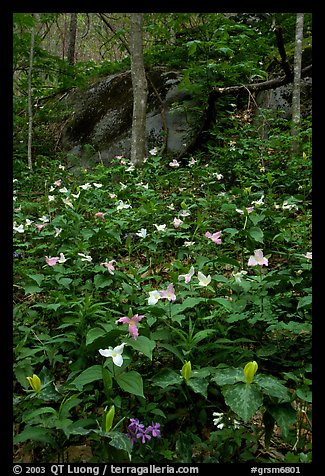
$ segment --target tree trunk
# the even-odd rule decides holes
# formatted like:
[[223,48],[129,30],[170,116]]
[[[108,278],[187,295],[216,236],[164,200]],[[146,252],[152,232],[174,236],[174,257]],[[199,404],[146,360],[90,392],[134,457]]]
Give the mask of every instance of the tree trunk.
[[131,163],[137,166],[142,164],[145,156],[146,148],[145,140],[146,138],[146,110],[148,89],[144,65],[143,50],[143,34],[142,30],[143,20],[143,13],[131,13],[131,71],[133,94],[133,109],[132,126],[131,149]]
[[75,45],[76,41],[77,21],[77,13],[71,13],[70,16],[70,27],[69,32],[68,43],[67,60],[69,64],[73,66],[75,63]]
[[302,50],[303,31],[304,17],[304,13],[297,13],[296,22],[295,50],[294,59],[294,76],[293,80],[292,103],[292,126],[291,133],[293,138],[292,149],[292,153],[297,153],[299,149],[299,141],[296,136],[297,136],[299,132],[301,116],[300,111],[300,100],[301,78]]
[[35,28],[34,23],[31,30],[30,56],[29,60],[28,79],[28,147],[27,151],[28,167],[31,172],[33,171],[32,160],[32,143],[33,121],[32,98],[32,80],[33,60],[34,52],[35,32]]

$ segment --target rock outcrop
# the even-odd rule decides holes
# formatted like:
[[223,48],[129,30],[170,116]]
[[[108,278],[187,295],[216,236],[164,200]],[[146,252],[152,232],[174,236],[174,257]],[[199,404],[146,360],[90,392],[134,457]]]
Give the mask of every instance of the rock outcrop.
[[[69,153],[70,158],[75,158],[73,166],[85,161],[101,162],[107,166],[115,155],[121,155],[128,158],[130,154],[133,102],[132,84],[130,70],[108,76],[85,90],[76,90],[70,93],[66,99],[73,110],[72,118],[65,127],[62,134],[62,145]],[[180,156],[194,136],[202,127],[203,118],[198,112],[197,104],[189,92],[184,89],[180,88],[181,76],[178,71],[167,71],[162,68],[155,68],[147,72],[148,88],[146,134],[147,140],[147,152],[154,147],[161,148],[171,156]]]

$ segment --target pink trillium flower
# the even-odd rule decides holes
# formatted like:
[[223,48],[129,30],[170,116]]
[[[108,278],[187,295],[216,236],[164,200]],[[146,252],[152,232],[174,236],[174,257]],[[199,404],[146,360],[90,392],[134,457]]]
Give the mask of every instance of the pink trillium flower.
[[182,279],[183,278],[185,279],[185,283],[189,283],[190,282],[192,277],[194,274],[194,268],[193,265],[190,269],[189,273],[181,275],[178,276],[178,280]]
[[313,260],[312,259],[312,252],[307,252],[304,256],[305,258]]
[[127,317],[127,316],[119,318],[115,323],[119,323],[128,324],[128,330],[133,339],[137,339],[138,335],[139,335],[137,325],[142,319],[145,316],[136,314],[131,318]]
[[268,266],[268,259],[263,256],[263,254],[262,250],[259,249],[254,251],[254,256],[250,256],[248,262],[248,266],[250,266],[263,265]]
[[102,212],[97,212],[95,215],[96,218],[99,218],[103,220],[104,222],[105,218],[105,214]]
[[175,228],[178,228],[183,222],[182,220],[175,217],[173,221],[173,224]]
[[54,184],[55,186],[60,187],[62,182],[62,180],[60,179],[54,182]]
[[39,233],[40,231],[40,230],[46,226],[46,223],[42,224],[35,224],[36,228],[37,227]]
[[215,243],[217,244],[221,244],[222,242],[221,238],[220,237],[222,233],[221,231],[211,234],[208,230],[205,234],[206,237],[210,239]]
[[108,262],[107,261],[105,262],[100,263],[101,266],[105,266],[108,269],[109,273],[113,275],[114,273],[115,268],[114,268],[113,264],[116,263],[116,260],[112,260]]
[[55,266],[57,264],[60,259],[59,257],[51,257],[45,256],[46,263],[50,266]]
[[174,289],[173,283],[170,283],[167,288],[168,289],[159,291],[160,297],[168,299],[169,301],[173,301],[176,300],[175,290]]

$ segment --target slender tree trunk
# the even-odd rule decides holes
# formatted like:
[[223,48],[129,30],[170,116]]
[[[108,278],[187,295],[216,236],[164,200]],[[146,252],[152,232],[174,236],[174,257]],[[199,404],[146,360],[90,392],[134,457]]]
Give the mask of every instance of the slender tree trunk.
[[142,164],[145,156],[146,122],[146,110],[148,89],[144,65],[143,50],[143,33],[142,29],[143,23],[143,13],[131,13],[131,70],[133,93],[133,111],[132,126],[131,149],[131,164],[138,165]]
[[35,27],[33,24],[31,31],[30,57],[29,59],[28,80],[28,149],[27,151],[28,167],[31,172],[33,171],[32,160],[32,144],[33,122],[32,97],[32,82],[33,60],[34,53],[35,31]]
[[300,100],[301,78],[302,50],[303,31],[304,17],[304,13],[297,13],[296,22],[295,50],[294,59],[294,77],[293,81],[292,104],[292,126],[291,133],[294,139],[292,146],[292,152],[297,154],[299,147],[299,142],[296,137],[299,132],[301,118],[300,109]]
[[71,13],[70,16],[70,25],[68,41],[67,60],[69,64],[73,66],[75,63],[75,45],[76,41],[77,23],[77,13]]

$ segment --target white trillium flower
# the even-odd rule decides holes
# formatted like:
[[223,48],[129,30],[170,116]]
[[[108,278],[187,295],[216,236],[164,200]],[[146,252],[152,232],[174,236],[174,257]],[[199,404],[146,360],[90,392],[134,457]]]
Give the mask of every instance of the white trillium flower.
[[155,305],[161,298],[161,296],[158,290],[154,290],[150,292],[149,293],[148,304],[151,305]]
[[24,228],[23,224],[22,224],[18,226],[15,224],[14,223],[13,228],[14,230],[20,233],[24,233]]
[[142,228],[136,233],[134,233],[138,236],[142,238],[145,238],[147,234],[147,230],[143,228]]
[[60,260],[59,258],[58,263],[61,263],[62,264],[67,261],[67,260],[62,252],[61,254],[60,252]]
[[201,286],[207,286],[211,281],[211,277],[210,275],[206,276],[201,272],[199,270],[198,274],[199,284]]
[[92,261],[92,257],[90,255],[86,255],[82,253],[78,253],[78,255],[82,257],[81,260],[82,261],[86,261],[90,262]]
[[127,209],[128,208],[132,208],[132,206],[123,202],[122,200],[119,200],[119,203],[117,207],[117,210]]
[[84,190],[89,190],[91,188],[91,184],[89,183],[85,183],[87,184],[80,185],[80,189],[81,188]]
[[125,344],[125,343],[120,344],[122,345],[117,346],[114,348],[110,347],[107,349],[99,349],[99,352],[102,356],[107,357],[112,357],[113,362],[116,366],[121,367],[123,363],[123,359],[122,355]]
[[159,225],[155,224],[154,225],[158,231],[165,231],[166,227],[166,224]]

